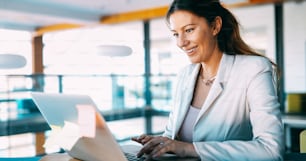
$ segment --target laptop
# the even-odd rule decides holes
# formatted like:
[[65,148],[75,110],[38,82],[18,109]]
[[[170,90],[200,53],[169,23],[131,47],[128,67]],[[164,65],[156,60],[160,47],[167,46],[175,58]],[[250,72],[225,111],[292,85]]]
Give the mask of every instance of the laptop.
[[[64,148],[70,156],[81,160],[100,161],[116,161],[149,160],[153,160],[145,157],[137,158],[136,154],[142,146],[130,145],[120,146],[116,141],[114,137],[109,129],[105,120],[99,111],[96,105],[89,95],[71,94],[48,93],[38,92],[32,92],[31,95],[34,102],[37,106],[39,110],[52,130],[55,127],[64,127],[66,122],[78,124],[78,111],[76,107],[80,105],[84,105],[93,107],[96,112],[97,127],[95,131],[95,138],[87,137],[83,137],[76,142],[72,148],[68,150]],[[199,160],[194,158],[180,158],[174,155],[166,155],[159,158],[154,158],[154,160],[190,160]]]

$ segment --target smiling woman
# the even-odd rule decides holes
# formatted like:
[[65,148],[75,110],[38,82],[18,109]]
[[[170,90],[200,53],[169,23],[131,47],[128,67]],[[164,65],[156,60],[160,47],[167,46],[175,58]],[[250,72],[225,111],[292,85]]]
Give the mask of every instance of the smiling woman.
[[176,42],[177,47],[181,49],[192,63],[185,66],[177,76],[177,81],[173,101],[173,106],[170,112],[168,123],[162,136],[141,135],[131,139],[143,145],[138,154],[140,156],[146,154],[153,157],[158,157],[166,153],[173,153],[181,157],[197,157],[203,160],[238,160],[242,161],[251,160],[282,160],[284,150],[283,131],[279,106],[274,79],[275,75],[273,68],[275,64],[264,56],[256,52],[246,44],[240,35],[239,25],[234,15],[217,0],[174,0],[170,6],[166,16],[166,22]]

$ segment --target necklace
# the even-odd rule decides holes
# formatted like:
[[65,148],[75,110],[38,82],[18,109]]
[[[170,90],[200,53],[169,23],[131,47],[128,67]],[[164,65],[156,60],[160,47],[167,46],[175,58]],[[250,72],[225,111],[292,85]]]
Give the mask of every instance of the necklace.
[[[211,86],[214,81],[216,77],[215,75],[211,77],[207,76],[209,75],[208,71],[204,69],[204,71],[203,68],[201,68],[200,72],[200,78],[203,83],[207,86]],[[205,78],[201,73],[202,73],[202,69],[204,72],[203,72],[205,76]]]
[[206,79],[205,77],[204,79],[202,75],[200,75],[200,78],[203,83],[207,86],[213,85],[212,84],[214,81],[216,77],[217,76],[214,76],[210,78]]

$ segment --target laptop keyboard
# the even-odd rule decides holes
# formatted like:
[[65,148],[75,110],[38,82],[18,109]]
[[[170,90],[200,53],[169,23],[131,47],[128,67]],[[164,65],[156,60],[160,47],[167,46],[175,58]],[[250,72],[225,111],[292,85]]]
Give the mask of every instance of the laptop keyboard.
[[145,157],[141,157],[139,158],[134,154],[128,153],[124,153],[128,161],[144,161],[145,159]]

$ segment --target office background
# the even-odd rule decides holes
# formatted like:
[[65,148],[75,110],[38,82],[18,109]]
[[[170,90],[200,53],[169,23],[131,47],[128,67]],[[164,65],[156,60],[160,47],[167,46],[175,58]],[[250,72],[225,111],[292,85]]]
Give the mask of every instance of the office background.
[[[113,24],[104,24],[44,33],[42,37],[43,47],[43,64],[44,70],[43,74],[32,74],[32,33],[27,31],[6,29],[0,29],[0,53],[16,53],[26,57],[27,63],[25,67],[18,69],[0,69],[0,120],[9,124],[10,119],[17,117],[21,113],[30,113],[36,111],[32,107],[29,92],[34,91],[86,94],[90,95],[94,100],[103,114],[107,116],[108,122],[118,141],[124,144],[132,136],[144,133],[160,134],[167,120],[167,113],[171,108],[172,93],[175,85],[175,76],[179,69],[189,62],[185,55],[177,48],[171,34],[168,30],[163,17],[144,21],[140,20]],[[306,1],[287,1],[282,4],[283,22],[283,74],[283,80],[284,106],[282,110],[284,114],[298,114],[306,117],[306,108],[304,103],[288,102],[288,95],[293,96],[298,95],[299,102],[306,90],[306,22],[304,21],[306,13]],[[275,4],[271,3],[231,8],[240,22],[242,35],[248,44],[276,62],[278,53],[276,34],[279,26],[274,22],[277,15]],[[12,135],[5,135],[0,137],[0,156],[23,156],[36,155],[35,146],[35,135],[31,133]],[[126,45],[132,48],[132,55],[119,57],[97,55],[97,46],[107,44]],[[297,128],[291,131],[292,136],[289,150],[298,152],[298,140],[297,136],[301,129]],[[46,149],[47,152],[54,152],[60,149]],[[48,137],[48,130],[44,133]]]

